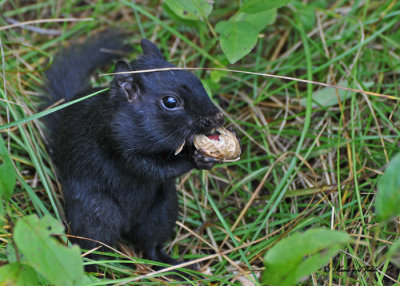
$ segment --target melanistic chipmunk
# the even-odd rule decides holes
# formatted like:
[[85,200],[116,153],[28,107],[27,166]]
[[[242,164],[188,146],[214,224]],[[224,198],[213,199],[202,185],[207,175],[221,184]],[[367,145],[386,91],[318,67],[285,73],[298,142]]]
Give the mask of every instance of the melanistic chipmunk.
[[[223,116],[212,102],[198,78],[189,72],[180,70],[115,75],[109,90],[56,112],[47,118],[49,149],[57,168],[62,187],[71,234],[94,239],[115,247],[119,240],[130,242],[142,249],[146,257],[152,260],[173,264],[179,263],[164,252],[163,245],[172,235],[178,212],[178,206],[175,179],[194,168],[201,169],[210,169],[219,161],[201,154],[193,148],[192,139],[195,134],[209,134],[224,123]],[[109,62],[118,56],[111,51],[127,49],[121,36],[112,32],[104,32],[101,36],[92,38],[84,43],[71,46],[57,55],[52,66],[46,73],[46,92],[49,96],[48,105],[62,99],[69,101],[102,89],[89,87],[89,77],[95,68]],[[148,40],[141,40],[143,55],[130,63],[123,61],[116,62],[115,72],[121,72],[170,67],[175,67],[165,60],[156,46]],[[87,240],[74,240],[84,249],[93,249],[97,243]],[[181,153],[173,155],[185,139],[186,143]]]

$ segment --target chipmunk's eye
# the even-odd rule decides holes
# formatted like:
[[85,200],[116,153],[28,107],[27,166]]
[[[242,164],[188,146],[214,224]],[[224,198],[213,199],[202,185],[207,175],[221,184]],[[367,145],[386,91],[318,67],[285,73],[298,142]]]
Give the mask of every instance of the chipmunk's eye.
[[179,108],[180,106],[180,104],[177,98],[173,96],[166,96],[162,98],[161,103],[163,107],[169,110],[174,110]]

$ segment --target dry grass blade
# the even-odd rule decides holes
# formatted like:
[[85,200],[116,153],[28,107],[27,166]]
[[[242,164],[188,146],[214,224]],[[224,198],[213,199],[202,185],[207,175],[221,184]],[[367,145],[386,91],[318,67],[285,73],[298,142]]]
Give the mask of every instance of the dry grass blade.
[[112,73],[100,74],[100,76],[110,75],[125,74],[129,74],[144,73],[164,71],[177,70],[210,70],[230,72],[262,76],[295,81],[300,82],[312,84],[316,85],[344,90],[354,92],[375,96],[382,97],[394,100],[400,100],[400,98],[394,96],[367,91],[345,87],[333,85],[325,83],[297,78],[285,76],[275,75],[266,73],[262,73],[246,71],[229,69],[219,68],[206,68],[176,67],[169,68],[161,68],[141,70],[126,72]]
[[60,22],[70,22],[87,21],[91,21],[94,19],[92,18],[59,18],[55,19],[44,19],[32,20],[23,22],[15,23],[13,24],[0,27],[0,31],[18,27],[22,27],[28,25],[43,23]]

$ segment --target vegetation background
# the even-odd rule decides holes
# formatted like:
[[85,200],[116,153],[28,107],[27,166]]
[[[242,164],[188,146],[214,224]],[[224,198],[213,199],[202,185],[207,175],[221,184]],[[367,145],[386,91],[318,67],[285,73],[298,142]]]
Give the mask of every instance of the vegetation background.
[[[400,280],[399,222],[400,202],[399,150],[400,128],[399,95],[400,55],[400,4],[397,0],[275,1],[262,0],[226,1],[161,1],[157,0],[115,1],[36,1],[0,0],[0,133],[0,285],[36,285],[40,284],[67,285],[104,285],[108,283],[138,285],[170,284],[249,285],[267,284],[275,285],[396,285]],[[132,34],[130,43],[137,48],[132,58],[140,54],[138,46],[141,38],[148,38],[158,45],[167,59],[179,67],[227,68],[255,73],[265,73],[298,79],[268,77],[258,74],[203,70],[194,71],[202,80],[213,99],[221,108],[241,139],[242,153],[240,161],[219,165],[211,171],[194,171],[178,180],[180,212],[176,238],[168,245],[168,251],[184,260],[201,260],[201,274],[197,281],[177,282],[161,273],[145,278],[151,271],[138,252],[126,246],[107,254],[109,258],[97,263],[83,258],[84,264],[99,264],[99,273],[84,274],[79,249],[64,247],[62,195],[53,167],[45,150],[39,110],[43,72],[51,63],[53,54],[72,41],[80,41],[111,26]],[[347,91],[308,83],[304,79],[373,93]],[[93,86],[106,85],[111,76],[93,76]],[[113,71],[111,65],[97,74]]]

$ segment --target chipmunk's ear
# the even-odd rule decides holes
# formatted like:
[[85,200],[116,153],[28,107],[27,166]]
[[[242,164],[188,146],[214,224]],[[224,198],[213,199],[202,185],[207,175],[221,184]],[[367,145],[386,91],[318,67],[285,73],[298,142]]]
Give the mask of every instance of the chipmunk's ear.
[[146,39],[142,39],[141,41],[141,45],[142,49],[144,55],[162,59],[164,59],[160,51],[156,45],[150,41]]
[[123,60],[121,60],[117,62],[114,70],[114,73],[122,73],[127,72],[127,73],[126,74],[119,74],[115,75],[116,78],[120,78],[129,77],[132,75],[128,73],[128,72],[133,71],[132,70],[131,67],[129,63]]
[[[115,74],[115,80],[118,87],[122,92],[125,96],[128,102],[135,102],[139,100],[142,94],[139,77],[139,75],[126,73],[126,74]],[[121,73],[128,72],[132,71],[131,67],[129,63],[125,61],[117,61],[114,72],[117,73]]]

